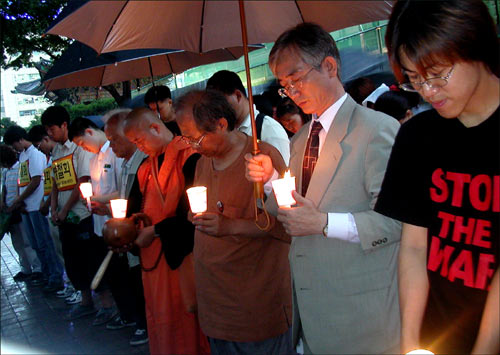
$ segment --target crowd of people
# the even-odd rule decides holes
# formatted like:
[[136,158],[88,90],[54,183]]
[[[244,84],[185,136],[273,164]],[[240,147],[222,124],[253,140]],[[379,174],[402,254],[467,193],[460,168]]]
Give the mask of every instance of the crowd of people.
[[[254,155],[248,95],[237,73],[221,70],[208,79],[206,90],[189,92],[173,101],[168,86],[155,86],[145,94],[145,108],[112,110],[103,117],[104,128],[85,118],[72,119],[62,106],[50,106],[41,116],[42,125],[27,131],[17,125],[6,130],[0,150],[4,176],[3,208],[11,214],[11,237],[21,265],[16,281],[27,280],[73,305],[66,316],[68,320],[94,315],[93,325],[114,329],[137,327],[130,345],[149,343],[150,354],[244,354],[405,353],[422,347],[437,353],[498,353],[500,349],[499,293],[500,181],[500,94],[498,36],[492,19],[482,0],[442,1],[398,0],[392,11],[386,37],[389,58],[399,85],[377,87],[366,77],[345,85],[340,81],[340,55],[333,37],[316,24],[303,23],[279,35],[269,55],[269,65],[281,87],[273,94],[262,94],[254,108],[260,152]],[[127,216],[138,219],[138,235],[134,242],[117,247],[102,281],[92,294],[91,282],[109,248],[103,241],[103,226],[111,216],[110,201],[119,198],[128,199]],[[271,184],[288,170],[296,178],[295,205],[279,208]],[[192,214],[186,190],[193,185],[207,187],[207,212]],[[93,191],[90,206],[82,196],[79,185],[90,181]],[[264,184],[264,199],[257,201],[253,184]]]

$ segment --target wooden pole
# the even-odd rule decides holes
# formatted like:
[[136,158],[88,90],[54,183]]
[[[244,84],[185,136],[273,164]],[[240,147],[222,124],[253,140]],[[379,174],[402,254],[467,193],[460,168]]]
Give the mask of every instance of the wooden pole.
[[[257,136],[257,131],[255,119],[253,98],[252,89],[249,60],[248,53],[248,46],[247,31],[245,15],[244,4],[244,0],[239,0],[240,19],[242,36],[243,48],[247,82],[249,109],[252,133],[253,143],[253,149],[252,154],[255,155],[259,154],[260,152],[258,145]],[[256,199],[263,199],[264,194],[263,183],[254,183],[254,192]]]

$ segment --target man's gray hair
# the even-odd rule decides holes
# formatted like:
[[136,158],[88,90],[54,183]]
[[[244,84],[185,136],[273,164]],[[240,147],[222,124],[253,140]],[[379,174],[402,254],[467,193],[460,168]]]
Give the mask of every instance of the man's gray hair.
[[286,49],[291,49],[296,51],[303,61],[316,69],[319,69],[324,59],[329,56],[333,57],[336,61],[338,66],[337,75],[340,80],[340,57],[338,49],[332,36],[317,24],[311,23],[302,23],[282,33],[276,41],[269,55],[269,64],[272,70],[282,51]]

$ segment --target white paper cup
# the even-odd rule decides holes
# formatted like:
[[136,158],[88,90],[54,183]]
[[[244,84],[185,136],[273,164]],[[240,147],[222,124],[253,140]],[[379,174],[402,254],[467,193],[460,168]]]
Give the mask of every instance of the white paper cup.
[[192,213],[196,214],[206,212],[207,208],[207,188],[204,186],[198,186],[187,189],[187,193]]

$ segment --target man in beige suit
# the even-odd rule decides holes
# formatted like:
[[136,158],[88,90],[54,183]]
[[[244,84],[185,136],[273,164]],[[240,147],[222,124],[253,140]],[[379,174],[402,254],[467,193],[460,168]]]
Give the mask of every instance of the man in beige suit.
[[[277,209],[274,198],[270,198],[267,204],[271,213],[276,213],[286,232],[293,237],[289,256],[293,279],[293,336],[294,346],[302,337],[305,353],[364,353],[393,353],[399,351],[399,310],[396,269],[401,227],[398,222],[373,211],[392,146],[399,124],[390,117],[359,105],[345,92],[339,77],[339,54],[333,38],[318,25],[302,24],[283,33],[276,42],[271,52],[269,62],[271,69],[284,88],[281,93],[287,95],[306,113],[314,114],[314,119],[295,135],[291,144],[290,171],[297,179],[296,206],[288,209],[284,208]],[[266,181],[276,174],[268,158],[262,154],[255,157],[247,155],[247,177],[253,181]]]

